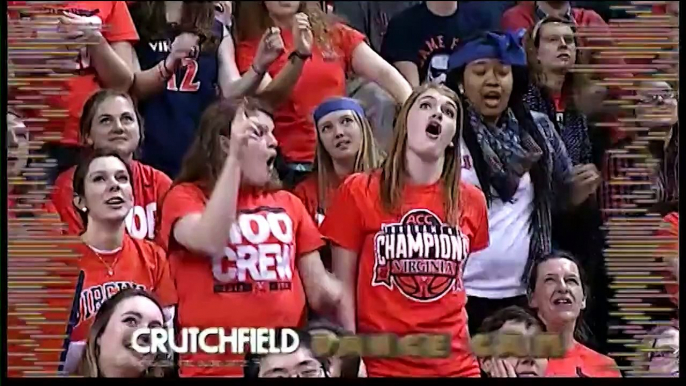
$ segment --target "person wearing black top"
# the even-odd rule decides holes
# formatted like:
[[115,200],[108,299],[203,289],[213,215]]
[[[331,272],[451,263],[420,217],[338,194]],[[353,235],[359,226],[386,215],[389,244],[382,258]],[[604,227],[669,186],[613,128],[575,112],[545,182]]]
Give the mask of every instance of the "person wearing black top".
[[398,14],[390,20],[381,49],[381,56],[396,67],[414,88],[427,80],[443,84],[448,67],[448,57],[455,49],[459,41],[479,31],[496,30],[500,22],[498,15],[491,12],[480,2],[436,1],[425,1]]

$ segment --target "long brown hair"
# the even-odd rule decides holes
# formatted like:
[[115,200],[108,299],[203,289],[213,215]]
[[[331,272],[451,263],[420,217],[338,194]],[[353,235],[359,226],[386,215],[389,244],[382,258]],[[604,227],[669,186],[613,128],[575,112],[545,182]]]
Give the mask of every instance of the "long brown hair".
[[[222,99],[211,104],[202,114],[195,139],[184,157],[179,174],[175,180],[174,185],[190,182],[199,184],[203,189],[206,195],[210,195],[219,177],[227,155],[221,145],[220,136],[230,138],[233,121],[241,105],[247,110],[263,112],[271,116],[271,110],[259,100],[254,98],[245,98],[239,101]],[[273,171],[272,181],[266,188],[271,190],[280,188],[279,181],[275,171]]]
[[[379,167],[383,160],[384,154],[378,146],[373,135],[373,131],[369,120],[365,117],[361,117],[358,113],[353,111],[354,120],[362,132],[362,142],[356,156],[352,173],[365,172]],[[338,177],[331,177],[336,175],[333,164],[333,160],[331,156],[324,147],[319,136],[319,129],[317,128],[317,137],[316,154],[314,166],[314,170],[317,174],[319,208],[326,209],[327,205],[327,191],[332,185],[332,181]]]
[[[76,372],[76,374],[84,377],[95,378],[103,376],[101,375],[98,363],[100,352],[100,346],[97,342],[103,334],[114,312],[119,304],[125,300],[134,297],[144,297],[152,301],[159,309],[163,316],[164,314],[163,308],[156,298],[146,291],[140,289],[128,288],[117,293],[102,304],[97,313],[88,334],[85,350],[79,362]],[[152,374],[147,372],[141,375],[162,375],[157,371],[153,365],[150,370]]]
[[[275,26],[263,1],[238,1],[234,10],[235,25],[234,34],[237,42],[259,39],[266,29]],[[300,1],[300,5],[298,11],[304,13],[308,16],[312,29],[315,44],[324,51],[331,51],[332,44],[336,45],[336,41],[331,40],[336,38],[332,34],[332,27],[343,20],[334,15],[324,13],[319,3],[315,1]]]
[[[201,48],[204,52],[216,49],[219,43],[219,38],[213,34],[213,28],[215,21],[214,3],[210,1],[183,1],[180,21],[173,27],[175,34],[186,33],[191,33],[200,37]],[[140,42],[146,44],[151,41],[160,40],[167,38],[168,25],[166,17],[166,7],[164,1],[136,1],[129,7],[132,19],[140,37]]]
[[[540,36],[542,28],[545,24],[558,23],[569,27],[575,35],[574,39],[576,47],[576,60],[575,65],[589,65],[590,59],[587,54],[588,51],[580,49],[580,40],[576,36],[576,27],[568,21],[564,19],[552,16],[548,16],[540,21],[528,31],[524,39],[524,45],[526,49],[530,80],[539,88],[544,86],[545,76],[543,72],[541,63],[538,59],[538,51],[540,44]],[[562,89],[562,94],[569,102],[573,106],[579,106],[578,98],[582,95],[581,90],[589,86],[591,83],[589,76],[583,72],[578,72],[570,71],[566,74]]]
[[454,139],[454,147],[445,147],[445,159],[440,179],[443,186],[443,203],[445,215],[448,224],[457,225],[459,217],[459,185],[461,176],[460,149],[459,140],[462,134],[462,127],[464,119],[464,114],[461,101],[455,92],[444,86],[431,83],[427,83],[416,88],[402,106],[397,116],[394,128],[394,135],[390,145],[390,151],[381,168],[381,178],[380,197],[382,205],[389,213],[395,212],[401,203],[403,190],[406,184],[406,175],[407,169],[406,160],[408,127],[407,120],[409,112],[420,96],[429,90],[434,90],[454,101],[459,112],[456,121],[457,128]]

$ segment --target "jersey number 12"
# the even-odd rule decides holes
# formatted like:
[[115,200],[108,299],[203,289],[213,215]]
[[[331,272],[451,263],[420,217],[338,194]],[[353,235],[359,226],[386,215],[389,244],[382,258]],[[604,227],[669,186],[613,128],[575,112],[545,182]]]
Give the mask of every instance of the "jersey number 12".
[[182,66],[185,70],[183,77],[179,86],[177,80],[176,73],[174,73],[167,83],[167,88],[169,91],[192,92],[197,92],[200,87],[200,81],[195,80],[199,68],[198,63],[195,59],[189,58],[184,58],[182,62]]

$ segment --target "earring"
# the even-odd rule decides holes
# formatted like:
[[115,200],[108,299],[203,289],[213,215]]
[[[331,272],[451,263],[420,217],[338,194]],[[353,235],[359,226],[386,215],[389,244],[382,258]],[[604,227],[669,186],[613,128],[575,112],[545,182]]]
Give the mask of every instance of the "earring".
[[85,207],[84,207],[80,210],[82,210],[82,212],[86,213],[88,209]]
[[464,88],[462,84],[461,84],[459,85],[458,86],[458,91],[462,94],[464,94]]

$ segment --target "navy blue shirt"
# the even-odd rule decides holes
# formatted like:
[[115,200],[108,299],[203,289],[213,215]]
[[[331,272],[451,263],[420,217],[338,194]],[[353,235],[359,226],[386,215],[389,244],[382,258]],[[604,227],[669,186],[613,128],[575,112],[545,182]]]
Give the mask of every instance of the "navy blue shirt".
[[[164,172],[172,178],[178,174],[183,158],[194,139],[201,115],[207,106],[217,99],[218,93],[218,63],[217,50],[203,50],[196,59],[186,58],[162,91],[143,101],[139,107],[144,120],[145,130],[145,140],[143,146],[142,162]],[[139,42],[135,47],[142,70],[150,69],[168,56],[174,37],[170,32],[167,39],[155,41]],[[215,20],[212,32],[220,41],[224,30],[223,24]]]
[[470,37],[480,31],[499,30],[501,11],[492,12],[494,2],[483,2],[471,1],[469,2],[458,2],[458,10],[451,16],[437,16],[430,11],[424,2],[409,8],[398,14],[390,20],[381,49],[381,56],[390,63],[405,61],[415,63],[418,69],[420,82],[429,81],[443,83],[448,67],[448,57],[457,46],[460,40]]

